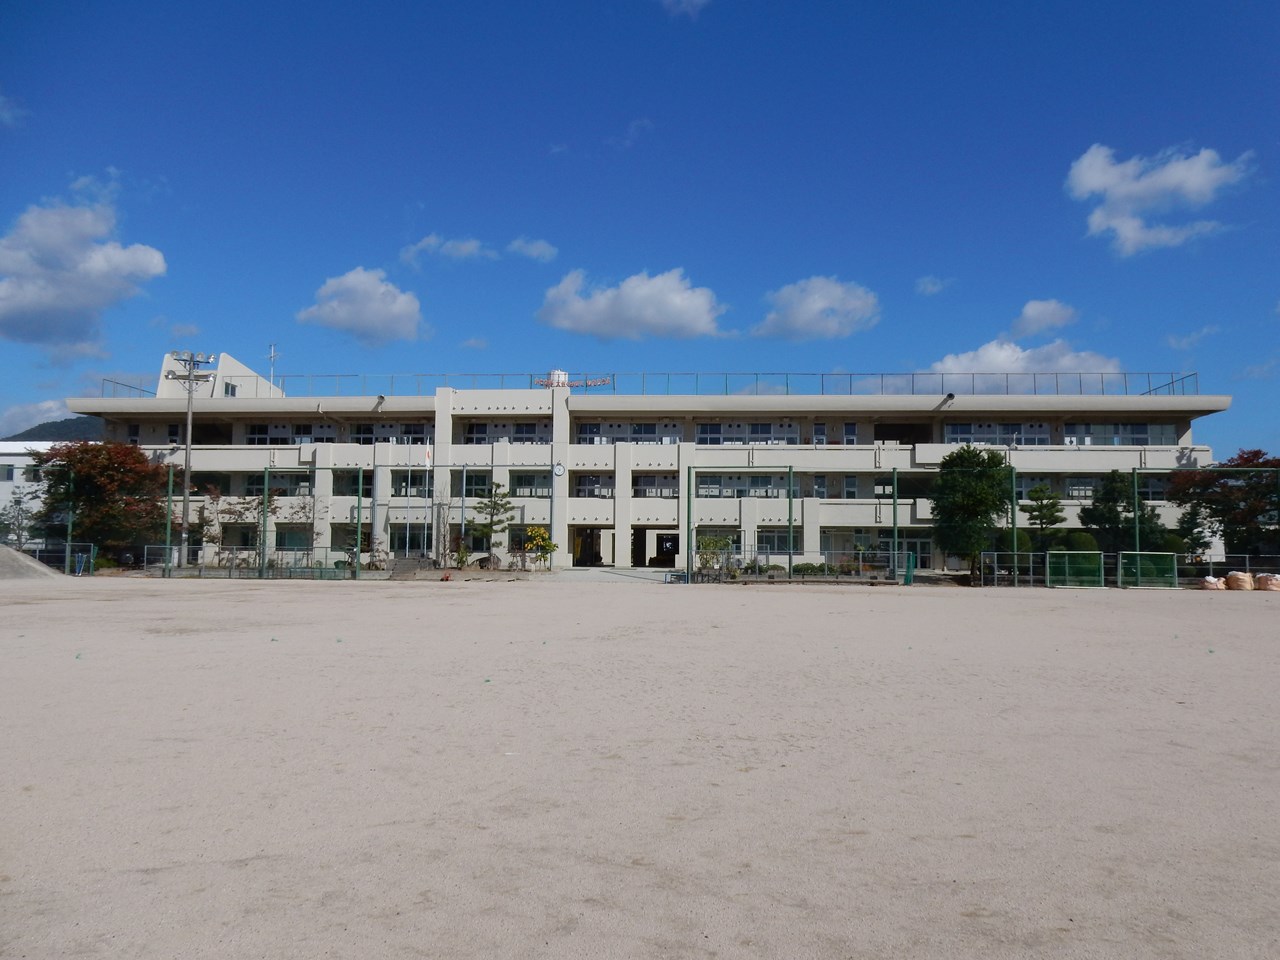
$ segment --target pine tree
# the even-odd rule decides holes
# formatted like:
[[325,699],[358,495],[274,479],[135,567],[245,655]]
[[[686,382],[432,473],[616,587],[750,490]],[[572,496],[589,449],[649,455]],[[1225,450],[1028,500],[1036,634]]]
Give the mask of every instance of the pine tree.
[[1027,515],[1028,521],[1039,529],[1039,547],[1042,551],[1047,549],[1049,536],[1048,531],[1065,520],[1065,514],[1061,507],[1061,497],[1044,485],[1038,485],[1028,491],[1027,498],[1031,504],[1020,506],[1020,510]]
[[969,559],[972,582],[977,582],[979,556],[990,544],[1001,519],[1005,516],[1010,504],[1009,469],[1000,453],[994,450],[982,450],[967,444],[942,459],[936,484],[930,497],[934,517],[933,540],[944,552]]
[[477,500],[471,506],[479,519],[471,525],[470,530],[487,540],[489,552],[495,555],[502,542],[499,538],[507,529],[515,511],[507,492],[500,483],[494,482],[491,487],[488,497]]

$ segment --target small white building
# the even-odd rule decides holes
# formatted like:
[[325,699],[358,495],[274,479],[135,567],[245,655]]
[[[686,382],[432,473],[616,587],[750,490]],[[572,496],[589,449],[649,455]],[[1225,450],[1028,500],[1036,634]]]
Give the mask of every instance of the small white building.
[[[55,444],[45,441],[0,441],[0,509],[7,508],[17,500],[25,503],[33,510],[38,510],[41,506],[38,496],[42,490],[37,469],[31,456],[31,451],[45,452]],[[26,543],[27,548],[39,548],[43,546],[43,539],[33,538]],[[16,545],[17,537],[11,534],[8,539],[11,545]]]
[[[560,548],[554,565],[683,566],[692,536],[726,536],[745,560],[836,562],[864,548],[912,551],[924,568],[942,562],[931,542],[929,487],[942,459],[959,443],[990,444],[1007,457],[1019,498],[1041,483],[1061,494],[1069,529],[1107,471],[1134,472],[1142,494],[1172,526],[1179,512],[1163,501],[1164,471],[1211,464],[1212,452],[1192,439],[1194,420],[1229,408],[1229,396],[1199,394],[1195,374],[626,375],[575,380],[560,374],[451,378],[435,375],[284,377],[273,383],[223,353],[192,387],[193,543],[203,541],[206,562],[257,543],[263,532],[277,562],[328,562],[355,543],[397,556],[438,555],[459,542],[464,512],[497,481],[510,493],[516,512],[504,555],[530,525],[546,526]],[[106,439],[139,444],[161,462],[182,466],[188,402],[182,364],[167,356],[154,396],[69,398],[72,411],[104,418]],[[262,512],[262,491],[272,491],[270,512]]]

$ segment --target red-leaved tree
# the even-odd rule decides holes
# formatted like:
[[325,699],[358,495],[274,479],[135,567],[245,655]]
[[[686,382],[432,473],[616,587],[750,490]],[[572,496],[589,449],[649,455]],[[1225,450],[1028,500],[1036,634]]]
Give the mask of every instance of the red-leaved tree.
[[[139,447],[122,443],[81,441],[56,444],[47,451],[31,453],[44,484],[42,517],[52,531],[65,523],[67,509],[73,510],[73,539],[106,548],[119,548],[158,542],[164,535],[167,468],[151,462]],[[180,485],[180,474],[175,482]]]

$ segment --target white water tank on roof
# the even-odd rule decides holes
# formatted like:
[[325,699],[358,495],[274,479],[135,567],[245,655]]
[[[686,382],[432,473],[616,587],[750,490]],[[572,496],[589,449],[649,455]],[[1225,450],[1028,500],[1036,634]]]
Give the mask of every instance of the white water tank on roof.
[[568,372],[556,369],[549,372],[547,378],[547,383],[548,387],[567,387],[569,384]]

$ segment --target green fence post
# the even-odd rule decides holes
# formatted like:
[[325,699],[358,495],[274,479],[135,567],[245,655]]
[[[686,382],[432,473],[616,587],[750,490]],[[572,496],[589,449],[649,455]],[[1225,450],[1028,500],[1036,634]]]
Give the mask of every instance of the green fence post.
[[168,467],[167,490],[165,547],[165,555],[163,571],[163,576],[168,579],[171,575],[171,551],[172,529],[172,510],[174,469],[172,463]]
[[1138,467],[1132,468],[1132,482],[1133,514],[1134,518],[1133,522],[1134,552],[1141,552],[1140,533],[1139,489],[1138,486]]

